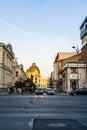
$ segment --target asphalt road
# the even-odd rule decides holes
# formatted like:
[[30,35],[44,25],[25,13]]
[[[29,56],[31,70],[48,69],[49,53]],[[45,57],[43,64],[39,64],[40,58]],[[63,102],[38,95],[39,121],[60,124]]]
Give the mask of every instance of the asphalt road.
[[[43,128],[47,126],[47,130],[51,129],[54,130],[58,130],[59,126],[62,130],[68,130],[68,124],[71,122],[70,128],[72,126],[75,126],[77,130],[78,128],[82,130],[86,130],[87,128],[87,96],[76,96],[62,95],[58,95],[58,94],[54,96],[45,95],[41,96],[31,95],[12,95],[0,96],[0,130],[37,130],[41,129],[41,130],[45,129],[46,130],[46,128]],[[73,129],[69,128],[71,130],[75,130],[75,128],[73,127],[71,128]],[[44,124],[47,123],[48,123],[46,126]],[[41,127],[38,126],[39,123]],[[61,120],[62,122],[62,123],[60,122]],[[77,126],[74,125],[78,124],[77,125]],[[43,124],[44,126],[42,128]],[[41,124],[40,122],[41,120]],[[49,126],[49,129],[48,127]]]

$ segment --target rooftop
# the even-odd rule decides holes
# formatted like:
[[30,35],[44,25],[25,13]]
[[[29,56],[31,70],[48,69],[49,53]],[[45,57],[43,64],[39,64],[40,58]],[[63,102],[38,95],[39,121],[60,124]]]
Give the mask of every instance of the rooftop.
[[59,52],[56,57],[54,62],[57,62],[55,61],[60,60],[68,58],[76,54],[76,52]]

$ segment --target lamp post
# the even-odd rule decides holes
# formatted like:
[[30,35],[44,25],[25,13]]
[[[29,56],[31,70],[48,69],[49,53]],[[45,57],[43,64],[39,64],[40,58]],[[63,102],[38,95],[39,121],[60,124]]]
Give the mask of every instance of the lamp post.
[[71,47],[76,50],[77,57],[76,61],[77,59],[77,75],[78,85],[78,89],[79,87],[79,79],[78,66],[78,56],[79,52],[78,45],[76,47],[74,46]]

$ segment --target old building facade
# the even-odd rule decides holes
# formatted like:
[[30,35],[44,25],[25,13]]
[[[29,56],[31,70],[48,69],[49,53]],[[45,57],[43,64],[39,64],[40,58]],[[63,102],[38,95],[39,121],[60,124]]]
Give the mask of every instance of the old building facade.
[[[85,87],[87,86],[86,77],[86,69],[87,65],[86,67],[86,62],[79,62],[77,67],[77,62],[71,62],[66,64],[65,65],[62,69],[62,91],[64,92],[68,92],[72,90],[73,88],[73,81],[74,83],[76,88],[74,89]],[[78,72],[77,70],[78,68]]]
[[[57,68],[58,68],[56,73],[57,73],[58,78],[57,81],[57,88],[59,92],[64,91],[62,92],[67,92],[71,91],[72,87],[72,83],[74,82],[76,83],[76,87],[79,88],[87,86],[87,75],[86,77],[87,73],[87,62],[83,61],[81,57],[81,53],[80,52],[77,56],[77,54],[73,54],[73,55],[64,59],[57,60]],[[78,58],[78,62],[77,60]]]
[[41,76],[40,75],[40,71],[38,66],[36,66],[36,63],[32,63],[32,66],[28,67],[30,68],[26,70],[26,76],[27,80],[28,78],[33,80],[34,84],[35,82],[36,87],[39,87],[40,85],[40,80]]
[[54,63],[54,82],[53,80],[54,87],[56,87],[58,91],[60,91],[62,83],[61,71],[63,66],[67,63],[68,59],[67,62],[65,59],[69,58],[70,61],[72,59],[70,58],[71,56],[77,54],[73,52],[59,52],[56,57]]
[[5,45],[4,43],[0,43],[0,89],[1,91],[5,91],[6,89],[14,84],[14,74],[13,73],[14,69],[13,64],[14,54],[12,48],[13,47],[9,44]]
[[49,79],[47,79],[41,78],[40,81],[40,87],[45,88],[49,87]]
[[15,68],[15,82],[19,81],[23,82],[26,78],[26,77],[23,66],[21,63],[19,66],[18,64]]

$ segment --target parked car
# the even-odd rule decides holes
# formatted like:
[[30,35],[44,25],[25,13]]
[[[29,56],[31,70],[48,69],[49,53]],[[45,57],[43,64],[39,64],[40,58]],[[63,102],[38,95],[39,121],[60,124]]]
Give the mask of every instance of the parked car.
[[50,95],[55,95],[55,90],[51,88],[50,87],[47,91],[47,94]]
[[87,95],[87,88],[79,88],[75,90],[73,90],[70,92],[68,93],[71,95]]
[[44,92],[47,93],[50,88],[44,88]]
[[43,88],[36,88],[35,90],[35,94],[39,95],[43,95],[44,91]]

